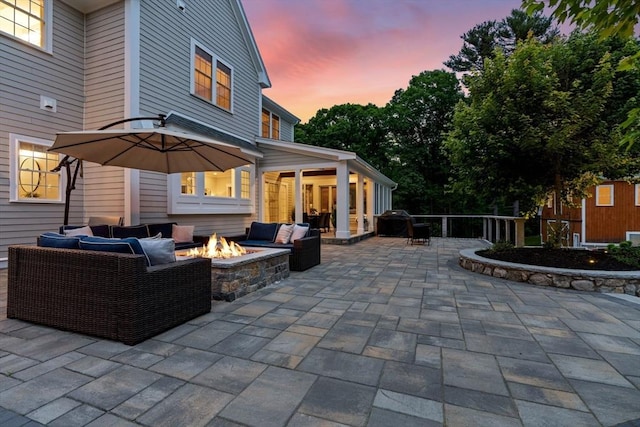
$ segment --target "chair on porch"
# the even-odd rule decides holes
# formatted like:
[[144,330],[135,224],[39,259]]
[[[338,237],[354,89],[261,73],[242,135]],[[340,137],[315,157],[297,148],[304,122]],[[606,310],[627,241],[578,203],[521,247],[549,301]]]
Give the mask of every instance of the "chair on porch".
[[319,228],[320,228],[322,232],[328,232],[330,229],[330,221],[331,213],[329,212],[322,212],[320,215],[319,224]]
[[415,218],[411,217],[406,219],[407,225],[407,243],[415,244],[425,244],[430,245],[430,225],[423,223],[416,223]]

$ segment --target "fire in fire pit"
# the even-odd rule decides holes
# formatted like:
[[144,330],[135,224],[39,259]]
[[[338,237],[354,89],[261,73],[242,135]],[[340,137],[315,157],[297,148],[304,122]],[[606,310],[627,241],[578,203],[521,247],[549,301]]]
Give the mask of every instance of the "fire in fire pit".
[[188,256],[211,258],[221,258],[226,259],[247,254],[247,250],[231,240],[229,243],[224,237],[217,238],[215,232],[210,238],[208,244],[200,248],[193,248],[188,251]]

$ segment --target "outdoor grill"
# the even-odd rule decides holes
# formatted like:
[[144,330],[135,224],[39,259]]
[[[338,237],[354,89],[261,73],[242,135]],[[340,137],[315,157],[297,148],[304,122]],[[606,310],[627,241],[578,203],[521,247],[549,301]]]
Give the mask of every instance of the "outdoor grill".
[[407,230],[407,220],[411,220],[411,216],[405,210],[387,210],[377,218],[377,235],[385,236],[408,237]]

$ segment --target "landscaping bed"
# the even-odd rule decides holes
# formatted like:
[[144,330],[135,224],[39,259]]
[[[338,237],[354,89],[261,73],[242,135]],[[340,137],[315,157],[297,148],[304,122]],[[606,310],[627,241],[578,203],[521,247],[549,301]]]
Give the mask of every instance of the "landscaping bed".
[[477,251],[477,254],[483,257],[513,263],[550,267],[571,269],[590,270],[613,271],[631,271],[638,270],[638,268],[615,259],[614,257],[602,250],[593,250],[538,248],[513,248],[496,251],[488,250]]

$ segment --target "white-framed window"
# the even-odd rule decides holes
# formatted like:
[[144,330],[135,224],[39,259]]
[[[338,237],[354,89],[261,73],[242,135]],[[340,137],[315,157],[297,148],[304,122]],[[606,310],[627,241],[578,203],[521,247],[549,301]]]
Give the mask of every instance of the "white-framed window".
[[0,32],[7,34],[31,45],[50,51],[52,12],[52,1],[42,0],[0,0]]
[[191,94],[192,94],[225,110],[233,112],[233,68],[227,63],[217,56],[203,45],[192,39],[191,42]]
[[218,213],[232,214],[241,213],[245,214],[254,212],[252,180],[254,173],[254,166],[249,165],[221,172],[212,171],[181,173],[169,175],[168,184],[169,214],[213,214]]
[[614,184],[606,184],[604,185],[600,185],[596,186],[596,206],[614,206]]
[[60,172],[50,172],[59,165],[60,154],[49,152],[46,150],[52,145],[52,141],[13,134],[10,134],[10,202],[39,203],[59,203],[63,201],[63,190],[65,181]]
[[635,206],[640,206],[640,184],[635,184]]
[[261,136],[265,138],[269,138],[279,140],[280,138],[280,117],[272,113],[268,110],[263,108],[262,111],[262,127]]

